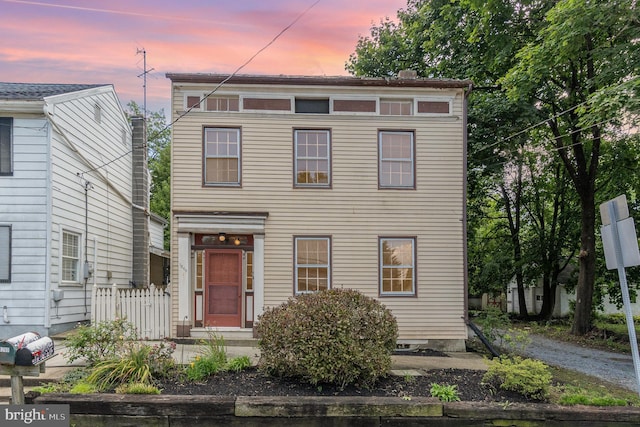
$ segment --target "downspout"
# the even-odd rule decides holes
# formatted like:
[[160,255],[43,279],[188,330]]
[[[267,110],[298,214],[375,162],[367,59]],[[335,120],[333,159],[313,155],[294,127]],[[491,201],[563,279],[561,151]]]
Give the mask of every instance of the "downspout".
[[51,268],[52,260],[51,256],[52,234],[52,217],[53,213],[52,206],[53,183],[52,174],[52,167],[51,130],[49,126],[46,127],[46,137],[47,141],[46,146],[46,185],[47,189],[46,194],[46,216],[45,231],[46,235],[45,254],[45,293],[44,298],[45,302],[44,307],[44,328],[48,331],[51,326],[51,301],[52,297],[51,292]]
[[468,87],[464,92],[463,105],[463,207],[463,214],[462,218],[463,226],[463,253],[464,275],[464,320],[466,325],[469,321],[468,296],[469,289],[468,276],[468,252],[467,229],[467,197],[468,161],[468,133],[467,124],[468,98],[473,89],[473,83],[470,83]]

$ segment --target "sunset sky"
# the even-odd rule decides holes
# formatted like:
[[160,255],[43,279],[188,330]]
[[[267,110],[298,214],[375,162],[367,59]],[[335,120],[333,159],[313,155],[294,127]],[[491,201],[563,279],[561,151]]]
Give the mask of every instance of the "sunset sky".
[[95,0],[44,0],[38,1],[0,0],[0,36],[0,81],[43,83],[113,83],[123,105],[132,100],[142,105],[143,97],[143,57],[137,50],[145,49],[147,53],[147,69],[152,69],[147,78],[147,108],[153,112],[163,108],[169,118],[170,81],[164,76],[166,72],[209,73],[231,73],[255,54],[306,10],[306,14],[240,72],[246,74],[331,75],[345,75],[344,64],[354,50],[359,36],[370,35],[370,27],[386,17],[395,19],[397,11],[406,7],[407,0],[320,0],[312,7],[317,0],[112,0],[108,2]]

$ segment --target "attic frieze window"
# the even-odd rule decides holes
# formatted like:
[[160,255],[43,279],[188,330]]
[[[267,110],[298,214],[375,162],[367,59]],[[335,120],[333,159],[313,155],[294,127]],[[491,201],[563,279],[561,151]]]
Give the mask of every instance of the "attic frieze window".
[[295,101],[295,113],[316,114],[329,114],[329,99],[318,99],[296,98]]

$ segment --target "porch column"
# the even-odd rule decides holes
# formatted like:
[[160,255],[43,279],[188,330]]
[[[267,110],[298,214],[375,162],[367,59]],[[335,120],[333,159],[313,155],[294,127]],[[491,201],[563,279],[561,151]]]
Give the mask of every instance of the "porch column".
[[264,305],[264,238],[265,238],[264,234],[254,234],[254,313],[254,322],[263,313]]
[[185,326],[189,324],[190,316],[190,311],[189,309],[191,300],[190,295],[190,233],[178,233],[178,281],[177,285],[178,305],[178,311],[177,328],[178,336],[183,336]]

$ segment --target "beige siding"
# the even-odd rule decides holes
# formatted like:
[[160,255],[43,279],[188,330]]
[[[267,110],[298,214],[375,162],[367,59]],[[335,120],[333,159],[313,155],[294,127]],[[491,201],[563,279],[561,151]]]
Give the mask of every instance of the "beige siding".
[[[384,96],[454,96],[453,114],[444,116],[392,116],[331,114],[317,115],[271,113],[195,113],[184,116],[173,126],[172,203],[174,211],[193,211],[268,212],[265,241],[265,305],[270,306],[280,304],[293,294],[293,235],[330,235],[332,239],[332,286],[356,288],[378,299],[378,236],[415,236],[417,240],[417,297],[379,297],[397,316],[403,339],[463,339],[467,337],[464,322],[464,196],[463,91],[411,88],[382,91]],[[242,188],[202,187],[202,126],[240,126],[242,142]],[[331,128],[332,166],[332,189],[293,188],[293,128]],[[416,190],[378,189],[378,129],[389,130],[414,130],[416,137]],[[173,281],[177,283],[177,239],[173,232]],[[372,96],[371,89],[351,90],[334,93],[341,96],[347,93]],[[174,110],[183,111],[183,97],[178,91],[174,96]],[[279,88],[282,92],[296,88]],[[315,93],[319,89],[304,89]]]

